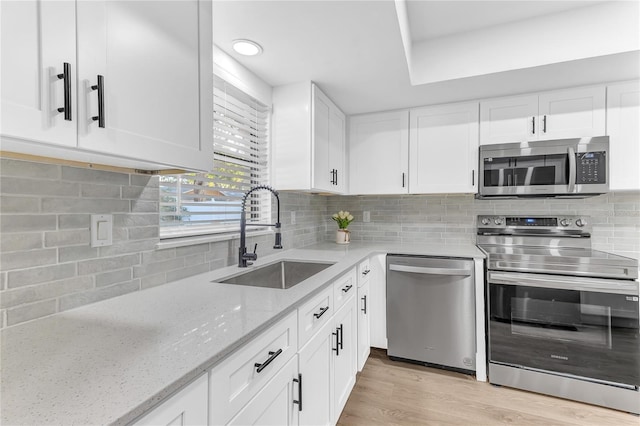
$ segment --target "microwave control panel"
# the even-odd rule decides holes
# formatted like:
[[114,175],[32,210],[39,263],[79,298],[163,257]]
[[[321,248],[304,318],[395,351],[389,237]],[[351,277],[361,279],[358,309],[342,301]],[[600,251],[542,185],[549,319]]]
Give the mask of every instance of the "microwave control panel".
[[576,179],[576,184],[599,184],[606,183],[606,153],[602,151],[598,152],[590,152],[576,153],[576,170],[577,174]]

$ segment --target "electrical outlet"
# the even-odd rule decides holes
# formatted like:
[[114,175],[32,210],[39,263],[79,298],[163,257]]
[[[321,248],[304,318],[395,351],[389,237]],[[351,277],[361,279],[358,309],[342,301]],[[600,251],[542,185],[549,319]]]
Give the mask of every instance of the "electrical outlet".
[[367,223],[370,222],[370,212],[368,211],[364,211],[363,214],[363,222]]
[[294,225],[296,224],[296,213],[295,211],[291,211],[291,224]]

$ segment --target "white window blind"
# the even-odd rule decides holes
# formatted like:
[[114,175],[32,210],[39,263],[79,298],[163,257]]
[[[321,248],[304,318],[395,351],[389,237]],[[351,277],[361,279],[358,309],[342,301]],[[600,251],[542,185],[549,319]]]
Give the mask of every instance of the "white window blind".
[[[245,192],[255,185],[268,184],[268,138],[269,108],[219,78],[214,77],[214,154],[211,173],[190,173],[160,177],[160,238],[166,238],[215,233],[238,231],[242,198]],[[247,222],[270,223],[271,201],[270,193],[261,191],[252,194],[247,203]]]

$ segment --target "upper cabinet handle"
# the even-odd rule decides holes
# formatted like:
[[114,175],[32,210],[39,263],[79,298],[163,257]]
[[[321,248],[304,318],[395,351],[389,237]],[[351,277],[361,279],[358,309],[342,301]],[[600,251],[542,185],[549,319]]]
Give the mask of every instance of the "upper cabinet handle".
[[98,115],[92,117],[92,121],[98,121],[98,126],[101,128],[105,128],[105,123],[104,100],[104,76],[101,75],[97,75],[97,85],[92,85],[91,88],[93,90],[97,90],[98,98]]
[[535,134],[535,116],[533,116],[532,119],[532,134],[536,135]]
[[545,114],[543,117],[543,133],[546,133],[547,131],[547,117]]
[[64,107],[58,108],[58,112],[64,112],[64,120],[68,121],[72,121],[71,93],[71,75],[70,64],[64,61],[63,66],[63,73],[57,75],[58,79],[63,79],[64,89]]

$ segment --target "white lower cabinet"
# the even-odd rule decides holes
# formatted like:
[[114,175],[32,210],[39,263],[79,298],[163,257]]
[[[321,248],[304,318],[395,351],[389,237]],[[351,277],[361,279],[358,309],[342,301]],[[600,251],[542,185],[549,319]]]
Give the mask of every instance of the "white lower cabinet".
[[252,340],[239,350],[212,369],[210,373],[209,405],[210,409],[210,424],[226,424],[240,412],[267,384],[290,359],[294,358],[298,349],[297,332],[297,312],[293,311],[282,320]]
[[371,273],[369,274],[370,292],[371,298],[368,308],[368,312],[370,312],[370,347],[387,349],[386,316],[386,254],[381,254],[370,257],[370,265]]
[[357,316],[357,332],[358,336],[357,341],[357,346],[358,350],[357,357],[358,372],[362,370],[370,353],[370,309],[369,305],[371,301],[370,294],[370,281],[368,280],[358,287],[357,298],[358,307]]
[[357,369],[357,322],[355,297],[351,297],[336,313],[334,319],[334,330],[331,334],[335,336],[336,344],[334,362],[334,399],[332,422],[333,424],[337,423],[341,413],[355,384]]
[[258,393],[250,402],[243,407],[240,411],[228,424],[233,425],[263,425],[286,426],[298,425],[299,414],[300,392],[297,356],[294,356]]
[[188,425],[203,425],[207,424],[208,410],[208,375],[204,374],[195,381],[161,404],[148,413],[134,424],[138,426],[147,425],[187,426]]
[[318,332],[299,352],[298,356],[299,362],[299,369],[302,379],[302,406],[299,419],[300,425],[331,425],[331,421],[333,386],[334,381],[333,374],[334,351],[336,339],[332,332],[334,328],[333,322],[327,322]]

